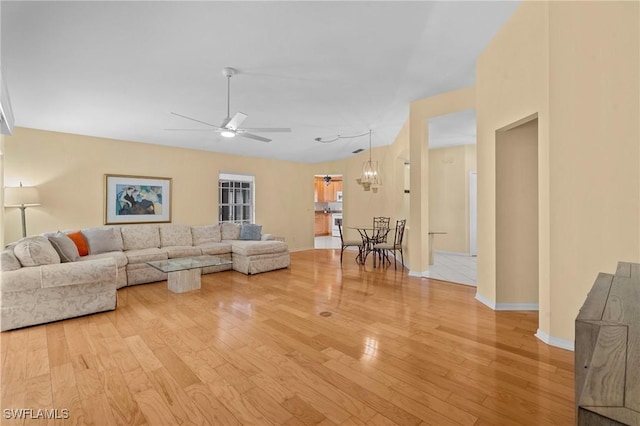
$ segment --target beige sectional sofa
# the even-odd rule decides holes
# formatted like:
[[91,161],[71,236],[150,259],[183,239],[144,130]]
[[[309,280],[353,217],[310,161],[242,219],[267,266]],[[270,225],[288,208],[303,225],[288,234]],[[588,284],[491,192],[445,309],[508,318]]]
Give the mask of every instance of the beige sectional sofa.
[[126,286],[166,280],[168,275],[146,265],[147,261],[176,258],[206,254],[219,256],[234,263],[203,269],[203,274],[232,269],[249,275],[289,267],[290,255],[286,243],[268,234],[261,234],[259,227],[224,223],[219,225],[192,226],[176,224],[151,224],[95,227],[80,230],[81,238],[86,244],[87,254],[80,256],[83,247],[69,242],[69,236],[78,232],[66,231],[25,238],[6,247],[2,252],[2,280],[0,284],[0,327],[1,331],[114,309],[116,305],[116,290]]

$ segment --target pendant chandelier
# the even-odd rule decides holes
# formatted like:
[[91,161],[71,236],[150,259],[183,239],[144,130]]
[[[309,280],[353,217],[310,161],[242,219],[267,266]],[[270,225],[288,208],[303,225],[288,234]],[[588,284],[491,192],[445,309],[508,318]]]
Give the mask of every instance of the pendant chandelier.
[[377,187],[382,185],[382,181],[378,166],[378,161],[372,161],[371,156],[372,147],[371,146],[371,130],[369,130],[369,160],[363,163],[362,172],[360,178],[356,179],[357,183],[363,186],[364,191],[368,191],[372,190],[375,194],[378,188]]

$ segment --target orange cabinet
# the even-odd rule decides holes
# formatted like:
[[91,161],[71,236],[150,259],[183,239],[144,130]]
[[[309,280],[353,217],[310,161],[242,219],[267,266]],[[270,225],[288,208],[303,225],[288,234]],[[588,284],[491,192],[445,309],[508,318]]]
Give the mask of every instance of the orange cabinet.
[[327,186],[322,177],[315,177],[315,194],[314,198],[316,202],[337,202],[337,192],[342,190],[342,181],[334,180]]
[[320,212],[315,212],[315,236],[330,235],[330,221],[331,215],[326,213]]

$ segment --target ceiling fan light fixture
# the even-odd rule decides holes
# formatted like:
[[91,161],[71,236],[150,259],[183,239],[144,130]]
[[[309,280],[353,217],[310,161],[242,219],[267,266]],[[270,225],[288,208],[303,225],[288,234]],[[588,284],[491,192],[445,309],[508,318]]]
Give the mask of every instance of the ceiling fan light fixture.
[[228,138],[230,138],[235,137],[236,133],[230,130],[224,130],[220,132],[221,136]]

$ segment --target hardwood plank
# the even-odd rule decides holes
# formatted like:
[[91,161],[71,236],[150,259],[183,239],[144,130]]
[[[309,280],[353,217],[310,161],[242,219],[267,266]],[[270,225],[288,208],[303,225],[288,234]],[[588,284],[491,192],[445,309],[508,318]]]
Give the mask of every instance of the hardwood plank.
[[212,425],[225,425],[232,426],[241,424],[238,420],[215,396],[210,388],[204,384],[201,383],[192,385],[185,389],[185,390],[193,402],[197,405],[206,421]]
[[325,420],[324,415],[316,410],[296,395],[282,403],[283,407],[292,414],[305,425],[315,425]]
[[158,359],[153,351],[148,347],[143,339],[138,335],[125,338],[125,340],[130,350],[141,366],[146,371],[151,371],[162,367],[163,366],[162,362]]
[[149,389],[135,395],[135,401],[148,425],[178,424],[178,422],[170,410],[163,401],[159,394],[153,389]]
[[200,382],[199,378],[196,376],[190,368],[174,351],[167,347],[153,351],[163,366],[179,384],[183,388]]
[[[153,391],[153,389],[148,389],[143,392],[137,393],[131,393],[123,376],[118,372],[111,372],[105,376],[105,382],[104,387],[106,396],[117,425],[131,425],[138,426],[147,423],[147,420],[143,414],[138,403],[138,395],[147,392]],[[144,402],[153,397],[153,396],[142,397]],[[150,426],[155,423],[149,422]],[[168,419],[173,418],[169,415]]]
[[148,373],[149,378],[153,384],[155,389],[171,412],[180,424],[190,423],[195,424],[204,424],[204,419],[198,408],[191,400],[181,386],[172,376],[166,368],[161,368]]
[[264,424],[268,423],[262,414],[244,397],[228,383],[223,379],[208,384],[208,385],[214,395],[242,424]]
[[284,403],[280,403],[275,400],[269,395],[254,387],[243,394],[243,395],[256,409],[262,413],[267,420],[274,424],[283,424],[290,420],[293,416],[293,414],[284,408]]

